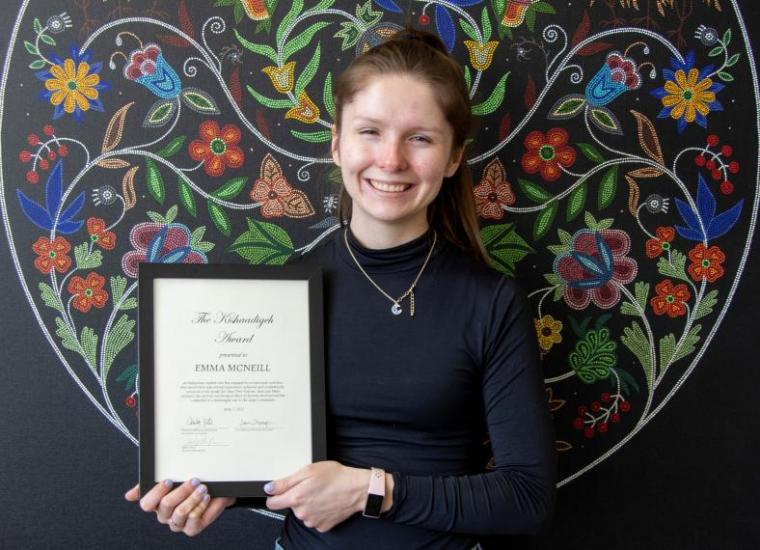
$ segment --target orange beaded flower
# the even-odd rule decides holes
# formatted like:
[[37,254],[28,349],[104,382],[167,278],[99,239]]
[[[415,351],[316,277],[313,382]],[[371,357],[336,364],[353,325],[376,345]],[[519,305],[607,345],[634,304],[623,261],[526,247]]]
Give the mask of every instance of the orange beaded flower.
[[65,238],[58,236],[51,242],[47,237],[41,236],[37,240],[32,246],[33,251],[38,255],[34,262],[35,267],[42,273],[48,273],[54,268],[58,273],[62,273],[69,269],[72,263],[71,258],[66,254],[71,250],[71,246]]
[[687,270],[693,281],[700,282],[704,279],[712,283],[724,275],[724,269],[721,264],[725,261],[725,255],[718,246],[713,245],[707,249],[703,243],[699,243],[693,249],[689,251],[688,256],[692,263]]
[[648,257],[653,259],[658,257],[665,251],[670,250],[671,246],[670,244],[673,240],[675,236],[675,231],[673,227],[658,227],[656,230],[656,238],[648,239],[645,245],[645,250]]
[[84,313],[90,311],[91,307],[103,308],[108,300],[108,294],[103,288],[105,284],[105,278],[95,272],[91,272],[84,278],[77,276],[72,277],[67,287],[68,291],[74,295],[72,303],[74,308]]
[[199,125],[199,139],[193,140],[189,146],[189,154],[194,160],[203,162],[204,169],[209,176],[216,177],[221,176],[227,167],[238,168],[242,166],[244,161],[244,154],[242,149],[237,145],[241,138],[241,130],[233,124],[227,124],[221,129],[216,121],[206,120]]
[[655,286],[656,295],[649,301],[656,315],[662,315],[666,314],[672,318],[681,316],[687,313],[687,307],[686,302],[692,297],[686,285],[682,283],[674,285],[670,279],[665,279]]
[[114,232],[107,230],[107,229],[104,219],[92,217],[87,220],[87,228],[91,241],[106,250],[113,250],[116,244],[116,237]]
[[545,134],[537,130],[531,132],[525,137],[524,144],[527,150],[522,156],[521,164],[526,173],[533,174],[539,172],[542,178],[547,181],[555,181],[561,176],[561,167],[567,168],[573,165],[576,159],[576,151],[567,144],[569,137],[568,133],[562,128],[552,128]]

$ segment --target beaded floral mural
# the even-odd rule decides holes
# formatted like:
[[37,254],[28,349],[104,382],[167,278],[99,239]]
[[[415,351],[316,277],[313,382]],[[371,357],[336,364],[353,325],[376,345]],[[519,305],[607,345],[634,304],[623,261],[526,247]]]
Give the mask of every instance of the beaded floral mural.
[[[292,0],[58,0],[21,2],[2,73],[1,168],[0,203],[8,247],[2,257],[15,265],[19,280],[4,287],[23,292],[55,357],[37,369],[64,368],[93,407],[127,438],[137,444],[136,274],[139,262],[184,263],[231,262],[278,265],[311,249],[335,230],[340,174],[329,158],[333,78],[351,59],[408,23],[436,32],[463,67],[479,128],[468,150],[482,234],[495,268],[518,279],[530,294],[545,373],[547,399],[555,417],[562,485],[611,455],[654,418],[695,369],[729,308],[751,246],[758,205],[758,81],[744,23],[735,1],[723,0]],[[739,365],[700,365],[725,370]]]

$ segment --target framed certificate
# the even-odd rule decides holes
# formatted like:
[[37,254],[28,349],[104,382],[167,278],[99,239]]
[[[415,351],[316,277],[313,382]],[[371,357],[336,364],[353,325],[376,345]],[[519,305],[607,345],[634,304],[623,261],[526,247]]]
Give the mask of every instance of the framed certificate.
[[321,271],[294,266],[256,267],[242,265],[140,264],[139,283],[140,485],[143,494],[159,481],[169,479],[180,482],[195,476],[207,484],[213,496],[266,496],[263,487],[266,482],[290,474],[306,464],[326,458],[324,354]]

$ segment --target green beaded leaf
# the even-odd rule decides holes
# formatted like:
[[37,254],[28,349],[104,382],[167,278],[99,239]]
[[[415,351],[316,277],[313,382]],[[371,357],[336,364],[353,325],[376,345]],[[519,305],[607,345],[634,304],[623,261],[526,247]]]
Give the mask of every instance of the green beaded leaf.
[[702,299],[697,307],[692,320],[696,320],[701,318],[712,313],[714,307],[718,302],[717,295],[718,297],[718,290],[711,290]]
[[211,193],[215,197],[224,200],[229,200],[235,198],[244,188],[248,180],[244,175],[240,177],[236,177],[229,180],[217,189]]
[[550,110],[547,118],[551,120],[564,120],[574,117],[579,114],[586,104],[585,96],[581,94],[569,94],[557,100]]
[[185,104],[192,110],[201,114],[208,115],[217,115],[221,113],[214,99],[206,92],[197,88],[186,88],[179,94]]
[[306,88],[313,79],[319,66],[321,54],[321,44],[319,41],[310,60],[297,80],[294,89],[294,94],[297,98],[302,91]]
[[330,141],[332,136],[331,131],[329,130],[310,132],[304,132],[290,129],[290,132],[293,136],[304,141],[312,143],[321,143]]
[[505,224],[491,225],[481,229],[481,238],[491,258],[491,265],[498,270],[510,276],[514,275],[516,264],[526,256],[531,253],[535,252],[521,236],[517,232],[514,224]]
[[187,139],[185,135],[176,137],[164,147],[155,154],[165,158],[169,158],[179,152]]
[[74,251],[75,262],[78,269],[83,270],[95,269],[102,265],[102,254],[100,250],[94,250],[90,253],[90,247],[89,243],[85,242],[75,246]]
[[605,174],[602,179],[598,190],[597,201],[598,209],[600,210],[608,207],[613,201],[616,195],[617,190],[618,166],[616,165],[610,168]]
[[29,68],[34,70],[38,70],[44,68],[46,65],[45,61],[41,59],[37,59],[29,64]]
[[585,206],[587,198],[587,182],[585,181],[579,185],[571,192],[567,205],[566,220],[569,222],[576,218],[583,210]]
[[590,112],[591,117],[590,118],[597,128],[605,132],[614,135],[622,135],[622,129],[619,121],[614,113],[608,109],[601,107],[603,108],[593,108]]
[[45,34],[41,34],[40,36],[40,40],[44,43],[48,45],[53,47],[57,44],[55,40],[52,36]]
[[559,205],[558,201],[553,201],[546,204],[543,210],[538,215],[534,223],[533,232],[533,239],[538,240],[547,234],[555,218]]
[[226,211],[212,200],[207,200],[207,206],[209,215],[217,229],[224,235],[228,237],[231,235],[231,231],[232,225],[229,216]]
[[473,26],[464,18],[460,18],[459,22],[462,29],[467,36],[472,40],[476,42],[480,42],[480,38],[477,32]]
[[481,13],[481,23],[483,35],[483,41],[486,42],[490,40],[492,33],[492,29],[487,9],[488,8],[484,7]]
[[638,322],[633,321],[630,327],[625,327],[621,339],[623,343],[637,358],[642,366],[648,387],[650,387],[653,379],[652,367],[652,362],[653,358],[650,352],[650,348],[649,341]]
[[342,39],[341,50],[346,50],[354,46],[358,41],[362,35],[362,31],[352,21],[346,22],[341,22],[341,28],[333,37]]
[[248,50],[268,58],[275,64],[277,63],[277,52],[270,46],[261,44],[257,44],[246,39],[235,29],[233,29],[234,34],[243,47]]
[[121,299],[126,289],[127,283],[127,279],[122,276],[110,276],[111,297],[114,304],[118,303]]
[[552,195],[537,184],[525,179],[519,178],[518,183],[521,189],[522,193],[526,195],[531,201],[542,204],[548,201],[552,198]]
[[129,318],[127,314],[123,314],[117,321],[111,329],[106,338],[104,348],[103,379],[105,380],[116,356],[134,339],[134,333],[135,321]]
[[601,154],[593,145],[586,143],[578,143],[577,146],[586,157],[590,160],[596,163],[602,163],[605,159]]
[[657,264],[658,272],[667,277],[675,278],[686,281],[690,281],[686,273],[685,267],[687,259],[685,255],[677,250],[672,249],[670,253],[670,261],[664,256],[660,257]]
[[332,73],[328,72],[325,80],[323,92],[323,101],[325,108],[330,115],[334,120],[335,116],[335,107],[332,90]]
[[502,103],[504,99],[507,79],[511,72],[506,72],[496,85],[488,99],[481,103],[472,107],[472,114],[482,116],[493,113]]
[[64,348],[77,353],[81,353],[82,351],[81,347],[76,337],[67,323],[60,317],[55,317],[56,331],[56,335],[61,339],[61,343]]
[[32,43],[28,41],[24,41],[24,46],[28,53],[35,56],[39,55],[39,52],[36,46]]
[[296,19],[303,9],[304,4],[303,0],[293,0],[290,9],[283,18],[278,26],[275,36],[276,36],[276,43],[279,45],[282,41],[283,35],[289,27],[291,27],[295,19]]
[[193,192],[190,186],[184,176],[179,176],[177,184],[180,202],[188,213],[190,213],[193,217],[197,217],[197,207]]
[[247,219],[248,230],[241,234],[228,249],[228,251],[237,253],[251,264],[258,265],[283,265],[294,252],[292,240],[284,230],[276,225],[270,223],[257,221],[253,219]]
[[149,193],[159,204],[163,204],[165,197],[165,187],[164,182],[156,162],[152,159],[146,157],[146,183]]
[[142,123],[143,127],[152,128],[158,128],[167,124],[172,118],[176,110],[176,104],[174,100],[160,100],[155,102],[148,111]]
[[92,328],[85,326],[82,330],[80,339],[84,358],[91,369],[97,369],[97,352],[98,336]]
[[41,281],[38,286],[42,300],[45,305],[62,313],[64,310],[60,297],[55,293],[51,286]]
[[272,99],[262,95],[255,90],[249,85],[245,86],[249,92],[261,105],[274,109],[289,109],[293,107],[293,103],[288,99]]
[[287,62],[291,56],[305,47],[310,43],[314,35],[329,24],[328,22],[318,22],[310,26],[295,37],[287,42],[283,48],[283,62]]
[[589,384],[606,379],[610,376],[611,369],[617,364],[617,356],[615,352],[617,346],[616,342],[610,339],[610,332],[608,328],[602,328],[598,330],[589,330],[582,339],[576,343],[574,351],[569,354],[569,362],[576,374],[584,383]]

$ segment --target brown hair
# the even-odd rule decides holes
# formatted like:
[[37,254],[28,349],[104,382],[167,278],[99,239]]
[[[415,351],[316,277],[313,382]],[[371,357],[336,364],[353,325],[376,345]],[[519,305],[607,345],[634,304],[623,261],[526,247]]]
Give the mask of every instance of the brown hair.
[[[407,74],[428,83],[435,91],[438,104],[453,131],[453,150],[464,148],[472,125],[471,105],[461,66],[448,54],[440,39],[435,34],[407,28],[385,42],[370,49],[358,57],[336,79],[333,96],[336,110],[335,123],[336,130],[340,130],[342,110],[367,83],[373,76]],[[440,192],[428,208],[428,222],[442,237],[467,254],[490,264],[490,260],[480,237],[480,232],[472,188],[472,178],[464,153],[457,170],[451,177],[444,178]],[[351,219],[351,200],[344,187],[341,193],[339,211],[341,224]]]

